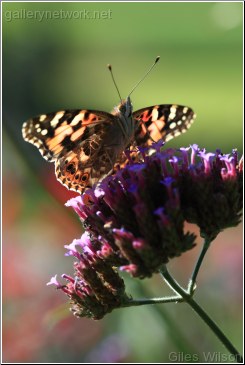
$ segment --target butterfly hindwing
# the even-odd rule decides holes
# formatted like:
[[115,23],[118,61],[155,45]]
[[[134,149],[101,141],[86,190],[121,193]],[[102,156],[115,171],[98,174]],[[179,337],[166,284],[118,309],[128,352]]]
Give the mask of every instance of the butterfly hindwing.
[[100,147],[103,146],[103,138],[104,134],[102,129],[99,134],[91,134],[91,137],[83,140],[74,150],[67,153],[63,157],[59,158],[55,161],[55,171],[57,180],[67,187],[70,190],[83,193],[85,189],[93,186],[97,182],[109,173],[112,168],[112,164],[106,150]]
[[135,134],[136,145],[143,146],[151,145],[154,141],[156,142],[161,139],[164,141],[167,141],[184,132],[190,127],[194,120],[195,115],[192,109],[188,107],[179,105],[171,104],[162,104],[141,109],[133,113],[133,117],[138,125]]
[[110,127],[115,121],[115,117],[109,113],[97,111],[79,110],[68,110],[38,116],[30,119],[23,124],[22,133],[25,140],[35,145],[46,160],[55,162],[55,170],[57,179],[70,190],[82,193],[88,187],[90,187],[111,170],[112,166],[109,162],[107,154],[100,149],[103,144],[103,138]]

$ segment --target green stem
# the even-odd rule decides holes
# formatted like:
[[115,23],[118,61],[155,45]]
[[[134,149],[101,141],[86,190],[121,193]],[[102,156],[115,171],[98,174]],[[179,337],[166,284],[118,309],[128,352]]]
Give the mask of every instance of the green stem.
[[153,298],[150,299],[146,298],[134,299],[126,301],[120,306],[123,307],[127,307],[136,306],[153,304],[166,303],[173,303],[182,302],[184,301],[182,297],[180,296],[174,296],[172,297]]
[[235,358],[238,363],[243,363],[242,357],[237,350],[216,324],[207,314],[193,299],[189,293],[179,286],[179,284],[175,281],[167,270],[164,265],[159,271],[166,282],[170,287],[184,299],[184,301],[188,303],[192,308],[208,326],[223,344],[227,349]]
[[205,238],[205,239],[202,250],[198,259],[195,267],[188,285],[188,290],[187,290],[190,295],[192,295],[195,289],[196,285],[196,279],[200,269],[202,263],[206,253],[209,247],[212,240],[209,238]]

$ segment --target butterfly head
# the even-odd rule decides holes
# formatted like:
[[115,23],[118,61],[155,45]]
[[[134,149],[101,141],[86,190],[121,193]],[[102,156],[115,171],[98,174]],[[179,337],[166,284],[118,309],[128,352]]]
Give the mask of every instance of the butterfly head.
[[121,103],[115,108],[116,114],[118,113],[122,114],[127,118],[131,117],[133,109],[133,105],[132,105],[130,97],[128,95],[127,99],[121,101]]

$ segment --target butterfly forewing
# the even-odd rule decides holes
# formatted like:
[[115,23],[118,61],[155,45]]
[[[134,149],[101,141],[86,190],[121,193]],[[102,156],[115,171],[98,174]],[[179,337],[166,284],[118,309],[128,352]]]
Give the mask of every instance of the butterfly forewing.
[[75,150],[81,141],[90,138],[95,133],[100,132],[102,126],[112,123],[112,115],[106,112],[102,112],[83,110],[68,110],[66,111],[62,111],[41,115],[30,119],[23,124],[22,133],[25,140],[35,145],[39,150],[43,157],[49,161],[54,161],[61,156],[65,155],[70,151]]
[[153,106],[141,109],[133,113],[133,118],[138,122],[138,128],[136,129],[135,136],[136,144],[142,146],[146,146],[151,145],[154,141],[156,142],[161,139],[164,141],[167,141],[173,138],[186,131],[190,127],[194,120],[195,115],[192,109],[188,107],[179,105],[171,104],[162,104],[164,105]]

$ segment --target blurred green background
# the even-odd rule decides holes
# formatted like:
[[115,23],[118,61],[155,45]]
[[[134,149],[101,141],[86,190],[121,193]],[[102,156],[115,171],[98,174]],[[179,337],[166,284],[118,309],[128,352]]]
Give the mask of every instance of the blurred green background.
[[[72,273],[72,260],[64,257],[63,245],[81,236],[82,228],[76,216],[62,205],[73,195],[57,182],[54,176],[54,166],[43,160],[36,148],[22,141],[21,127],[24,120],[38,114],[69,108],[89,108],[110,111],[119,101],[105,64],[112,63],[121,95],[126,97],[132,87],[144,74],[157,55],[161,55],[161,61],[148,77],[132,95],[134,109],[161,103],[175,103],[191,106],[197,114],[196,122],[187,133],[169,142],[168,146],[181,147],[194,142],[212,151],[219,147],[226,154],[236,147],[242,153],[242,20],[243,4],[235,2],[191,3],[27,3],[3,3],[3,242],[3,308],[4,362],[170,362],[170,353],[191,354],[192,362],[205,362],[204,353],[213,352],[227,353],[215,337],[186,305],[167,305],[117,310],[99,322],[74,318],[67,310],[66,297],[45,284],[53,274]],[[242,227],[223,232],[216,240],[206,258],[198,282],[197,299],[217,322],[238,349],[242,351]],[[134,297],[170,294],[168,290],[157,276],[141,283],[126,276],[128,290]],[[199,246],[170,263],[170,268],[185,286],[201,246]],[[101,19],[88,19],[95,10]],[[182,362],[183,358],[178,357],[174,362]]]

